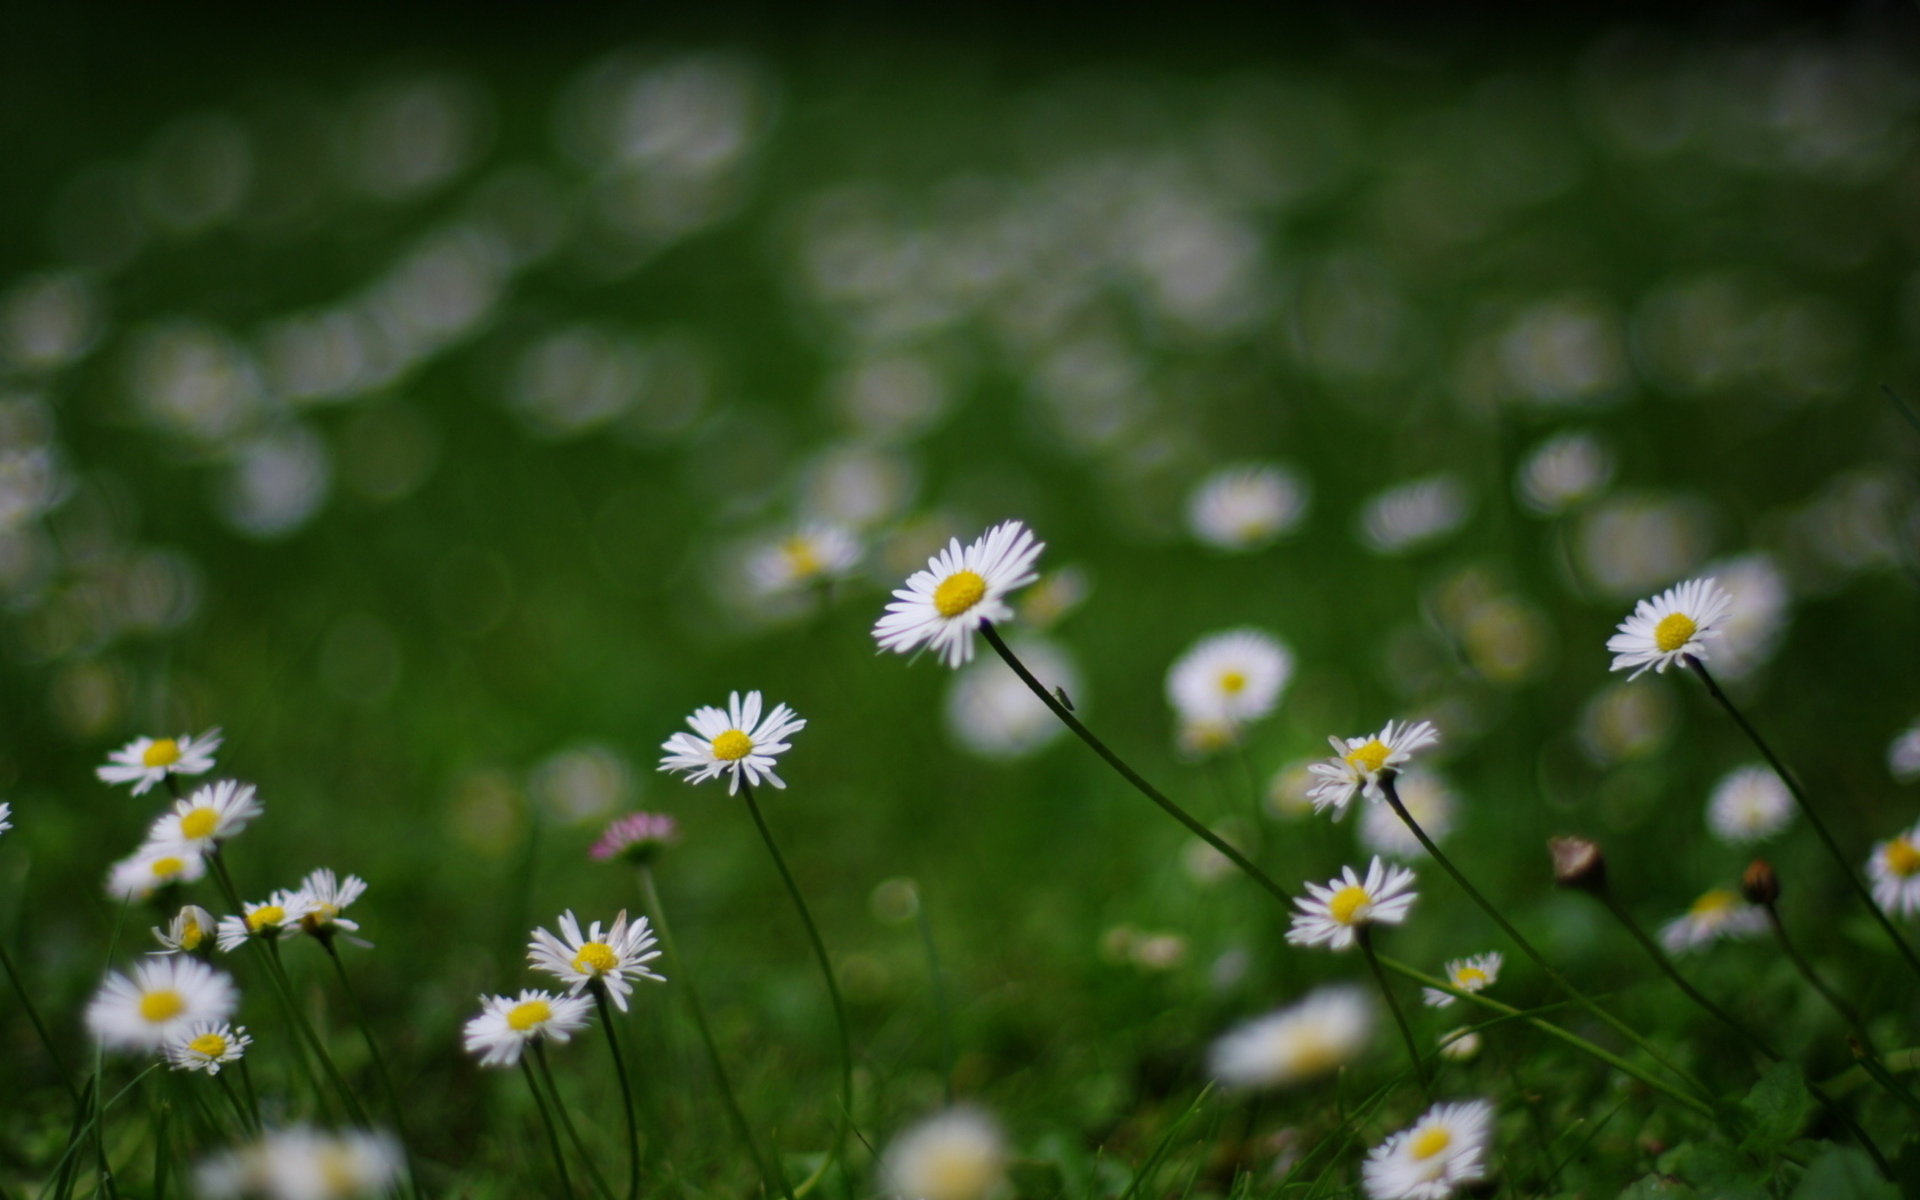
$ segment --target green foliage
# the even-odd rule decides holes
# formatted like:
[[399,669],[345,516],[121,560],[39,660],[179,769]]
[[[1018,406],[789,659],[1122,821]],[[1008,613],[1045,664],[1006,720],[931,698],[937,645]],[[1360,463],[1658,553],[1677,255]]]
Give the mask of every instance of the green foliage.
[[1770,1066],[1742,1100],[1741,1108],[1751,1120],[1751,1127],[1741,1145],[1742,1153],[1770,1156],[1780,1153],[1799,1136],[1816,1104],[1799,1066],[1790,1062],[1780,1062]]
[[1900,1187],[1883,1177],[1869,1157],[1856,1147],[1829,1145],[1820,1149],[1809,1163],[1799,1183],[1790,1195],[1790,1200],[1898,1200],[1902,1194]]

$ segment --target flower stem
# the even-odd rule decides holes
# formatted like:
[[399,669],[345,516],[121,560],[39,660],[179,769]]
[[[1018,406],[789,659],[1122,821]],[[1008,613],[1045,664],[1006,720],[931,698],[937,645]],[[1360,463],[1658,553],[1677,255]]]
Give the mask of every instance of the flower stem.
[[1774,902],[1766,901],[1761,904],[1771,928],[1784,953],[1818,994],[1839,1014],[1852,1031],[1856,1039],[1871,1053],[1873,1045],[1857,1010],[1829,986],[1819,975],[1790,938]]
[[529,1089],[533,1095],[547,1134],[551,1153],[560,1179],[562,1195],[572,1198],[574,1191],[551,1112],[527,1057],[522,1056],[520,1064]]
[[1682,660],[1702,681],[1711,696],[1728,714],[1759,751],[1788,790],[1854,891],[1915,974],[1920,976],[1920,958],[1895,927],[1865,885],[1814,808],[1802,787],[1764,739],[1721,689],[1701,660],[1693,655],[1685,655]]
[[982,621],[979,629],[991,646],[1038,698],[1072,731],[1131,785],[1195,835],[1226,857],[1240,870],[1284,903],[1292,902],[1293,896],[1235,848],[1215,834],[1185,809],[1150,784],[1088,729],[1058,698],[1047,690],[1007,646],[991,622]]
[[841,1089],[842,1111],[831,1152],[811,1176],[794,1189],[793,1195],[798,1200],[818,1185],[828,1167],[841,1157],[853,1110],[853,1065],[850,1027],[831,961],[808,907],[766,823],[751,784],[742,779],[740,786],[750,812],[805,927],[829,993],[836,1020],[841,1052]]
[[348,1003],[350,1013],[361,1034],[390,1108],[400,1140],[407,1169],[410,1189],[416,1197],[425,1195],[420,1186],[410,1137],[405,1125],[405,1112],[387,1067],[385,1057],[378,1048],[350,978],[337,951],[333,934],[327,932],[318,938],[334,966]]
[[628,1200],[637,1200],[639,1192],[640,1162],[639,1133],[630,1081],[615,1028],[611,1005],[607,1001],[605,988],[597,978],[590,986],[607,1038],[621,1092],[628,1135],[629,1169],[629,1183]]
[[233,1086],[230,1074],[225,1071],[214,1075],[239,1120],[243,1133],[259,1133],[259,1128],[243,1104],[237,1091]]
[[1384,972],[1371,940],[1371,928],[1362,924],[1356,930],[1356,939],[1366,959],[1382,995],[1402,1034],[1416,1076],[1428,1101],[1432,1099],[1432,1083],[1413,1032]]
[[585,1146],[572,1121],[565,1102],[559,1091],[541,1040],[534,1040],[531,1045],[538,1071],[551,1099],[557,1118],[569,1141],[580,1155],[595,1189],[607,1200],[613,1200],[613,1193],[600,1171],[594,1158]]

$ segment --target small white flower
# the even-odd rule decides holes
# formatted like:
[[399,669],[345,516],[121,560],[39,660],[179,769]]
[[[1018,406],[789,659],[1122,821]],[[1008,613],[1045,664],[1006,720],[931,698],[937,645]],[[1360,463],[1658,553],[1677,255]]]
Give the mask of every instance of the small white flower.
[[[1402,773],[1395,780],[1396,793],[1409,814],[1436,844],[1443,843],[1454,827],[1458,805],[1452,790],[1440,776],[1433,772],[1416,768]],[[1427,853],[1405,822],[1387,804],[1368,804],[1361,810],[1357,835],[1361,846],[1367,851],[1406,861],[1419,858]]]
[[1720,636],[1718,626],[1727,616],[1733,600],[1709,578],[1684,582],[1651,599],[1643,599],[1607,643],[1607,649],[1616,655],[1610,667],[1613,672],[1637,667],[1631,679],[1651,669],[1661,673],[1686,655],[1706,661],[1705,639]]
[[1468,1027],[1460,1027],[1442,1035],[1439,1041],[1438,1051],[1448,1059],[1461,1062],[1468,1061],[1477,1056],[1482,1047],[1481,1034]]
[[335,930],[358,931],[359,927],[356,922],[341,916],[342,911],[363,895],[368,886],[364,880],[351,874],[339,880],[331,869],[321,868],[310,873],[295,892],[295,907],[301,910],[299,925],[304,932],[318,936],[328,934]]
[[1413,871],[1397,866],[1388,867],[1378,856],[1372,859],[1364,881],[1348,866],[1341,875],[1324,886],[1306,883],[1307,896],[1294,900],[1299,911],[1293,915],[1286,941],[1297,946],[1324,944],[1337,952],[1353,946],[1358,928],[1375,923],[1396,924],[1404,922],[1417,895],[1411,889],[1415,879]]
[[1313,764],[1308,768],[1319,781],[1309,792],[1317,812],[1332,806],[1340,816],[1356,794],[1362,791],[1369,800],[1380,801],[1385,796],[1378,783],[1383,772],[1400,767],[1417,751],[1438,742],[1438,731],[1428,722],[1397,724],[1390,720],[1379,734],[1344,739],[1329,737],[1336,754],[1333,758]]
[[1593,435],[1585,432],[1571,432],[1554,436],[1534,449],[1521,465],[1516,481],[1516,489],[1524,505],[1534,512],[1544,516],[1558,515],[1591,499],[1603,491],[1612,478],[1614,466],[1611,454]]
[[1751,937],[1765,931],[1768,926],[1766,915],[1759,906],[1744,901],[1738,893],[1724,889],[1713,889],[1701,895],[1684,915],[1666,924],[1661,930],[1660,939],[1669,953],[1678,955],[1702,948],[1721,938],[1733,939]]
[[239,1060],[252,1040],[243,1027],[234,1027],[223,1021],[196,1021],[182,1030],[166,1043],[163,1051],[173,1070],[198,1070],[216,1076],[223,1065]]
[[569,985],[570,992],[576,995],[596,982],[604,985],[612,1002],[623,1012],[627,1011],[631,978],[664,982],[664,978],[645,965],[660,956],[647,919],[643,915],[630,924],[623,909],[604,935],[599,921],[594,922],[583,937],[574,914],[570,910],[559,918],[560,939],[543,928],[536,929],[529,945],[529,960],[534,968],[552,975]]
[[987,1114],[973,1107],[950,1108],[926,1119],[896,1136],[882,1157],[879,1182],[884,1192],[900,1200],[981,1200],[1001,1185],[1009,1156],[1005,1140],[997,1124]]
[[1240,628],[1204,637],[1191,646],[1170,668],[1165,683],[1167,699],[1183,722],[1219,722],[1238,725],[1263,718],[1273,711],[1293,672],[1293,654],[1283,642],[1258,628]]
[[1459,1186],[1484,1179],[1486,1149],[1491,1136],[1493,1108],[1487,1101],[1435,1104],[1410,1128],[1396,1133],[1371,1151],[1362,1168],[1365,1189],[1370,1200],[1448,1200]]
[[773,772],[777,757],[791,747],[784,739],[807,725],[784,704],[779,704],[761,720],[762,698],[760,691],[752,691],[743,702],[738,692],[730,693],[727,711],[704,705],[688,717],[688,723],[699,737],[677,732],[661,745],[666,752],[659,770],[688,772],[689,782],[698,783],[727,773],[730,777],[729,794],[737,794],[743,775],[749,784],[768,782],[781,789],[786,784]]
[[749,552],[746,563],[748,583],[762,596],[782,596],[811,587],[816,584],[844,578],[860,561],[863,551],[858,537],[844,525],[822,522],[809,522],[793,532],[758,545]]
[[481,997],[482,1011],[464,1026],[464,1048],[480,1057],[481,1066],[516,1066],[527,1043],[541,1037],[562,1044],[588,1024],[593,1001],[578,995],[557,996],[543,990],[522,990],[517,999],[498,995]]
[[1750,675],[1773,656],[1790,619],[1792,598],[1785,576],[1768,554],[1755,552],[1710,562],[1700,572],[1715,578],[1731,600],[1727,616],[1718,626],[1721,635],[1714,647],[1714,674],[1722,681],[1741,679]]
[[11,813],[10,803],[0,802],[0,834],[12,829],[12,824],[10,819]]
[[1874,844],[1867,866],[1876,903],[1891,915],[1911,915],[1920,911],[1920,823],[1887,841]]
[[1186,509],[1189,531],[1201,542],[1226,551],[1246,551],[1265,547],[1297,527],[1308,508],[1309,492],[1304,482],[1292,472],[1277,466],[1226,467],[1207,476],[1191,492]]
[[[1447,982],[1460,990],[1476,993],[1496,983],[1504,958],[1497,950],[1480,955],[1446,962],[1444,972]],[[1423,997],[1426,1004],[1435,1007],[1446,1007],[1455,1003],[1457,997],[1434,988],[1423,988]]]
[[133,903],[146,901],[160,888],[172,884],[194,882],[203,877],[206,870],[205,858],[193,850],[161,845],[147,844],[132,856],[117,863],[110,870],[106,886],[109,896],[117,900]]
[[223,952],[233,952],[253,936],[291,938],[300,931],[299,923],[306,914],[307,897],[295,890],[282,890],[274,893],[265,901],[257,903],[244,902],[244,915],[231,915],[221,918],[217,927],[217,946]]
[[206,1200],[240,1200],[241,1196],[269,1200],[350,1200],[387,1195],[400,1176],[404,1154],[398,1142],[388,1134],[353,1130],[332,1134],[298,1126],[269,1132],[255,1142],[205,1161],[195,1170],[196,1195]]
[[1795,804],[1787,787],[1770,768],[1762,764],[1751,764],[1736,769],[1722,778],[1713,791],[1707,808],[1707,824],[1721,841],[1737,846],[1763,840],[1777,833],[1791,821]]
[[1908,783],[1920,778],[1920,718],[1913,723],[1890,743],[1888,750],[1888,765],[1891,775],[1897,782]]
[[149,844],[176,847],[198,855],[210,852],[216,843],[223,842],[240,832],[251,819],[261,814],[262,808],[255,798],[255,786],[231,780],[221,780],[197,789],[187,797],[177,801],[153,823],[148,836]]
[[198,1022],[222,1022],[231,1017],[239,999],[230,977],[189,956],[150,957],[134,965],[132,976],[111,972],[87,1008],[86,1022],[96,1039],[109,1048],[156,1050]]
[[216,927],[214,919],[208,911],[195,905],[185,905],[170,921],[166,929],[155,927],[150,931],[164,949],[150,953],[157,955],[197,952],[215,932]]
[[1404,484],[1381,492],[1367,502],[1361,514],[1361,536],[1364,543],[1378,554],[1393,555],[1410,552],[1454,532],[1466,521],[1471,509],[1471,496],[1464,484],[1454,475],[1442,474]]
[[1222,1083],[1238,1087],[1277,1087],[1310,1080],[1355,1061],[1369,1046],[1377,1016],[1369,994],[1356,986],[1338,985],[1320,988],[1293,1005],[1235,1027],[1215,1041],[1209,1053],[1209,1072]]
[[957,668],[972,659],[974,645],[973,632],[984,622],[1003,623],[1014,615],[1003,597],[1038,578],[1033,566],[1044,548],[1019,521],[1005,521],[963,549],[957,538],[951,539],[948,548],[931,558],[927,568],[910,575],[872,631],[882,648],[905,654],[929,644],[949,667]]
[[96,769],[96,775],[106,783],[133,783],[132,795],[139,796],[170,775],[199,775],[211,770],[214,765],[213,754],[222,742],[221,731],[216,727],[197,737],[184,734],[176,738],[137,738],[124,747],[110,754],[108,764]]

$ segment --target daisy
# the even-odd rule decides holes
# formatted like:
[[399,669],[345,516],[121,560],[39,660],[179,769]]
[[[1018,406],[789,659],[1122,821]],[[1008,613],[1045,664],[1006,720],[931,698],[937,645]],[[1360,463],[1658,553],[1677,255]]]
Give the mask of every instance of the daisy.
[[178,800],[153,823],[148,836],[149,844],[168,846],[203,854],[240,832],[251,819],[261,814],[262,808],[255,798],[255,786],[231,780],[222,780],[198,788],[190,796]]
[[1388,1138],[1371,1152],[1363,1166],[1364,1187],[1370,1200],[1448,1200],[1459,1186],[1484,1179],[1484,1159],[1491,1133],[1493,1107],[1486,1100],[1433,1105],[1414,1125]]
[[[1503,956],[1497,950],[1470,958],[1448,961],[1444,971],[1448,983],[1456,989],[1478,993],[1496,982],[1503,962]],[[1449,993],[1432,988],[1424,988],[1423,993],[1425,1003],[1434,1007],[1448,1007],[1458,998]]]
[[1555,436],[1535,448],[1522,463],[1516,481],[1516,489],[1524,505],[1537,514],[1548,516],[1558,515],[1597,496],[1611,480],[1614,470],[1613,458],[1605,446],[1589,433],[1570,432]]
[[529,960],[534,968],[549,973],[567,984],[574,995],[599,982],[622,1013],[627,1011],[627,998],[632,988],[628,978],[665,982],[663,977],[645,966],[660,955],[646,917],[641,916],[630,925],[623,909],[603,935],[600,923],[595,921],[583,937],[574,914],[568,910],[559,920],[561,939],[541,927],[535,930],[529,946]]
[[1379,801],[1385,797],[1378,783],[1383,773],[1398,767],[1410,759],[1415,752],[1439,741],[1438,731],[1428,722],[1397,724],[1390,720],[1378,734],[1347,739],[1328,738],[1336,753],[1333,758],[1312,765],[1308,768],[1319,781],[1308,791],[1317,812],[1331,807],[1341,816],[1356,793],[1362,791],[1369,800]]
[[1660,939],[1669,953],[1680,954],[1702,948],[1721,938],[1745,938],[1765,931],[1768,925],[1764,911],[1758,906],[1745,902],[1738,893],[1725,889],[1712,889],[1700,896],[1684,915],[1670,922],[1661,929]]
[[1761,764],[1753,764],[1733,770],[1716,785],[1708,804],[1707,821],[1712,832],[1724,842],[1736,846],[1769,838],[1786,826],[1793,816],[1793,799],[1785,785],[1771,769]]
[[1224,1084],[1240,1087],[1272,1087],[1293,1084],[1320,1076],[1353,1062],[1370,1044],[1377,1013],[1367,993],[1360,988],[1342,985],[1319,988],[1295,1004],[1237,1026],[1214,1042],[1209,1054],[1209,1071]]
[[1033,568],[1043,547],[1019,521],[1006,521],[990,530],[963,550],[957,538],[951,539],[948,548],[929,560],[928,568],[910,575],[872,631],[882,648],[907,653],[930,644],[949,667],[957,668],[972,659],[974,645],[971,633],[984,622],[1006,622],[1014,614],[1003,597],[1038,578]]
[[1258,720],[1273,711],[1293,672],[1293,655],[1284,643],[1258,628],[1239,628],[1202,638],[1177,659],[1168,672],[1165,687],[1168,701],[1183,721],[1216,721],[1237,724]]
[[1720,636],[1719,624],[1726,619],[1732,604],[1732,597],[1711,578],[1684,582],[1649,600],[1641,600],[1606,645],[1616,655],[1610,669],[1616,671],[1637,668],[1631,678],[1636,678],[1650,668],[1661,673],[1686,656],[1706,660],[1705,639]]
[[338,880],[331,869],[321,868],[310,873],[295,892],[293,906],[301,910],[299,926],[302,931],[318,937],[329,936],[338,929],[356,933],[359,928],[357,923],[340,915],[343,910],[365,893],[368,884],[354,874]]
[[676,821],[671,815],[647,812],[636,812],[619,817],[609,824],[599,841],[591,848],[590,856],[598,862],[615,858],[636,863],[648,862],[661,850],[677,841],[679,837]]
[[223,1065],[239,1060],[252,1039],[246,1033],[244,1027],[234,1027],[223,1021],[199,1021],[191,1024],[166,1043],[163,1051],[173,1070],[199,1070],[211,1075],[217,1075]]
[[1875,900],[1883,910],[1896,915],[1910,915],[1920,910],[1920,823],[1890,840],[1874,844],[1867,867]]
[[204,857],[192,850],[149,844],[110,868],[106,887],[111,898],[131,903],[144,902],[163,886],[197,881],[205,875],[206,867]]
[[1896,736],[1889,745],[1887,753],[1888,767],[1891,775],[1898,782],[1905,783],[1920,779],[1920,719]]
[[398,1142],[388,1134],[354,1130],[333,1134],[298,1126],[265,1133],[259,1140],[206,1161],[195,1171],[196,1195],[209,1200],[238,1200],[242,1197],[263,1197],[267,1200],[338,1200],[387,1195],[399,1178],[404,1154]]
[[[1443,843],[1455,826],[1457,804],[1453,791],[1441,777],[1430,771],[1414,769],[1400,775],[1395,782],[1396,793],[1410,816],[1436,844]],[[1407,824],[1386,804],[1372,804],[1362,808],[1357,834],[1361,846],[1367,851],[1406,861],[1422,857],[1426,851]]]
[[151,932],[164,949],[150,953],[160,955],[197,952],[215,932],[216,927],[214,919],[208,911],[195,905],[185,905],[170,921],[165,929],[154,927]]
[[184,734],[177,738],[137,738],[121,749],[110,754],[108,764],[96,769],[96,776],[108,784],[133,783],[132,795],[139,796],[170,775],[201,775],[214,767],[213,753],[219,748],[222,738],[220,729],[216,727],[197,737]]
[[283,939],[295,936],[300,930],[300,921],[306,914],[307,898],[298,891],[283,890],[274,893],[265,902],[244,904],[244,915],[231,915],[221,918],[217,927],[217,946],[223,952],[232,952],[254,936],[268,937],[276,934]]
[[1450,1060],[1464,1062],[1476,1057],[1482,1048],[1482,1040],[1479,1033],[1468,1027],[1460,1027],[1440,1036],[1438,1048],[1440,1053]]
[[1227,552],[1260,549],[1297,527],[1306,510],[1309,494],[1304,482],[1291,472],[1273,465],[1222,468],[1203,479],[1190,494],[1187,506],[1187,527],[1197,540]]
[[945,1110],[900,1133],[887,1148],[880,1164],[882,1190],[900,1200],[982,1200],[1003,1181],[1009,1155],[1005,1139],[994,1119],[976,1108],[962,1106]]
[[154,1051],[199,1022],[223,1022],[231,1016],[239,999],[230,977],[191,957],[151,957],[135,965],[132,976],[111,972],[87,1008],[86,1023],[97,1040],[108,1047]]
[[688,772],[690,782],[697,783],[727,773],[730,777],[729,794],[737,794],[743,775],[749,784],[768,782],[781,789],[786,786],[773,770],[777,756],[790,748],[784,739],[807,725],[784,704],[779,704],[761,720],[762,698],[760,691],[752,691],[743,702],[738,692],[730,693],[727,711],[706,705],[695,710],[687,722],[699,736],[676,732],[661,746],[666,752],[659,770]]
[[577,995],[557,996],[542,990],[522,990],[518,999],[498,995],[481,997],[482,1011],[465,1025],[464,1048],[480,1057],[481,1066],[516,1066],[526,1045],[538,1037],[563,1044],[588,1024],[593,1001]]
[[859,539],[846,527],[835,523],[811,522],[786,536],[761,544],[749,552],[746,564],[747,577],[754,589],[763,596],[779,596],[803,590],[816,584],[845,577],[860,561],[863,552]]
[[1310,883],[1304,884],[1309,896],[1294,900],[1300,911],[1293,915],[1287,942],[1297,945],[1327,944],[1331,950],[1342,951],[1354,945],[1358,928],[1375,923],[1402,924],[1417,896],[1411,889],[1415,879],[1413,871],[1397,866],[1387,867],[1377,855],[1372,860],[1363,883],[1351,867],[1344,867],[1342,876],[1323,886]]
[[11,810],[9,803],[0,802],[0,834],[12,828],[12,824],[10,820]]

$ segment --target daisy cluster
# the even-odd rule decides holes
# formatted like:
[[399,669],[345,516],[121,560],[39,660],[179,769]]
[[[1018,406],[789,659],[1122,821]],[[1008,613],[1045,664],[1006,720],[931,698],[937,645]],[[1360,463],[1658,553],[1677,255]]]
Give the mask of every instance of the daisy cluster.
[[526,988],[516,996],[482,995],[480,1013],[466,1022],[464,1044],[487,1067],[508,1067],[518,1064],[527,1047],[540,1041],[564,1044],[588,1024],[596,1002],[606,1002],[626,1013],[635,980],[665,982],[648,964],[661,956],[646,916],[629,921],[627,912],[621,911],[608,927],[595,920],[583,930],[572,910],[559,917],[557,936],[545,928],[535,928],[527,949],[532,968],[565,984],[564,993]]

